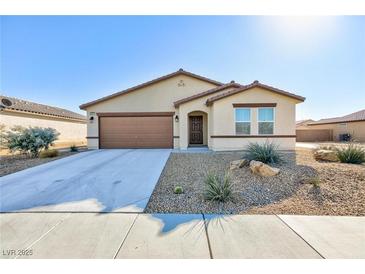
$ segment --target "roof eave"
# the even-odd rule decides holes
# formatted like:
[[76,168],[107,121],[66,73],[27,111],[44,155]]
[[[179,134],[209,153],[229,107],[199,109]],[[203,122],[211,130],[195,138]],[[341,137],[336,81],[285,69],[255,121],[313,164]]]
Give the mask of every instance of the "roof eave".
[[33,111],[19,109],[11,108],[6,107],[6,108],[1,109],[1,111],[11,112],[22,113],[27,113],[27,114],[43,116],[47,117],[51,117],[59,119],[71,120],[75,121],[84,122],[86,123],[87,122],[86,115],[84,118],[70,117],[72,116],[57,115],[48,113]]
[[306,124],[310,126],[319,125],[336,124],[340,123],[344,123],[359,122],[365,121],[365,119],[354,119],[352,120],[348,120],[338,121],[326,122],[310,123]]

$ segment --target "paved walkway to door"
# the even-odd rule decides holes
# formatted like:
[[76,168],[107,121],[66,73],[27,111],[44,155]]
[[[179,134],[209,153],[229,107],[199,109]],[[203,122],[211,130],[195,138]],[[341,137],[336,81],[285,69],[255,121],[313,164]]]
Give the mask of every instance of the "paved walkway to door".
[[[2,258],[140,258],[293,258],[365,258],[365,217],[302,216],[272,215],[216,215],[194,214],[153,214],[131,213],[5,213],[0,215],[0,241]],[[18,255],[21,250],[23,255]]]

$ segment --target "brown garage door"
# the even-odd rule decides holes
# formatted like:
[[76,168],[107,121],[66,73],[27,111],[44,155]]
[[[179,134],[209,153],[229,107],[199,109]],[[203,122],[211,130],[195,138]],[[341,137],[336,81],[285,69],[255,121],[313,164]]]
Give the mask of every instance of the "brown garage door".
[[100,148],[173,148],[173,129],[172,116],[128,116],[126,117],[100,117],[99,123],[99,128]]

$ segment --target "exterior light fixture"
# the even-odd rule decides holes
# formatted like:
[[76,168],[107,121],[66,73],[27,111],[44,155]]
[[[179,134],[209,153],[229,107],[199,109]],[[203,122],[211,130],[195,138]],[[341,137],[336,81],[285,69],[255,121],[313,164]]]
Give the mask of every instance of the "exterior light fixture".
[[179,122],[179,116],[177,114],[175,117],[175,122]]

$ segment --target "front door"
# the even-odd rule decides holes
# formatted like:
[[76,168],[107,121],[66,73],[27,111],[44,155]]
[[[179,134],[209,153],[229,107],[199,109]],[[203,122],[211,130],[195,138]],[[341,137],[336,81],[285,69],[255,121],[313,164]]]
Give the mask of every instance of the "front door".
[[203,143],[203,117],[201,116],[191,116],[189,117],[190,123],[190,144],[198,144],[202,145]]

